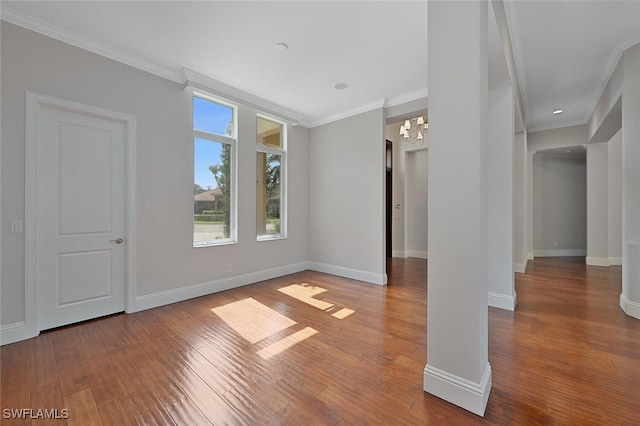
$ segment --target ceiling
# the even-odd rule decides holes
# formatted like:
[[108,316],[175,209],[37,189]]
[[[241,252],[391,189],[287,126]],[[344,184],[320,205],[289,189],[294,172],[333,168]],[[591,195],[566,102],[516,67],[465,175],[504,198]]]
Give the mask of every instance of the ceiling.
[[[185,68],[297,113],[302,124],[312,126],[379,105],[391,106],[427,96],[427,74],[426,1],[263,1],[254,2],[126,1],[22,2],[2,1],[3,19],[53,36],[176,81],[181,81],[180,71]],[[541,130],[586,122],[622,50],[640,41],[640,1],[513,1],[505,2],[520,85],[522,89],[528,130]],[[508,83],[508,75],[495,22],[492,17],[489,33],[490,85],[497,88]],[[288,44],[288,51],[279,51],[274,45],[281,42]],[[336,90],[336,83],[348,83],[348,89]],[[550,111],[562,107],[565,113],[555,116]]]
[[[534,131],[587,123],[623,49],[640,42],[640,1],[591,1],[574,1],[505,1],[518,74],[524,102],[528,131]],[[563,114],[553,115],[552,111],[557,108],[563,108]]]

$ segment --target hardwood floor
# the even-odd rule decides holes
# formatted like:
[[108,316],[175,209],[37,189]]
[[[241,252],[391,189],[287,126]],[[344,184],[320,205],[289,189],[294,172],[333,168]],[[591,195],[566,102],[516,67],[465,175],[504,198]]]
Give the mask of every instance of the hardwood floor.
[[[640,425],[640,321],[625,316],[618,307],[621,267],[601,268],[584,266],[583,259],[538,259],[531,263],[527,275],[517,275],[517,312],[489,308],[489,358],[493,372],[493,387],[484,419],[421,391],[426,355],[426,260],[394,259],[389,265],[389,286],[382,287],[313,272],[305,272],[130,315],[118,315],[43,333],[37,338],[1,347],[1,389],[2,425],[54,424],[87,425],[171,424],[188,425],[210,424],[293,425],[430,424],[435,425],[510,424],[571,425]],[[54,410],[62,418],[68,408],[68,419],[6,419],[7,409],[25,408]]]

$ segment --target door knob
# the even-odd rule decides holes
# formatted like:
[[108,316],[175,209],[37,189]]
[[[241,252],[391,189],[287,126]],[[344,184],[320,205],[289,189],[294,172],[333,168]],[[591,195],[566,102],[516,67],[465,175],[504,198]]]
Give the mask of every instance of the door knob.
[[117,238],[119,239],[110,240],[110,242],[115,242],[116,244],[120,244],[124,242],[123,238]]

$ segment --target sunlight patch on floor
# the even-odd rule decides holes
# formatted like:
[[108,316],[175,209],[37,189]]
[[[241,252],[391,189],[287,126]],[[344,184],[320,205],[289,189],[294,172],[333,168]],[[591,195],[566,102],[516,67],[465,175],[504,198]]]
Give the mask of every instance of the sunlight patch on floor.
[[354,313],[355,311],[351,309],[347,308],[343,308],[338,311],[333,313],[332,316],[339,319],[343,319]]
[[319,309],[326,310],[334,306],[332,303],[319,300],[313,297],[328,290],[312,285],[306,284],[294,284],[278,289],[281,292]]
[[252,298],[248,298],[211,309],[220,318],[228,325],[244,338],[251,343],[256,343],[273,334],[297,324],[296,322],[257,301]]
[[318,333],[318,331],[310,327],[305,327],[305,328],[294,333],[258,351],[257,354],[262,358],[266,360],[288,349],[297,344]]

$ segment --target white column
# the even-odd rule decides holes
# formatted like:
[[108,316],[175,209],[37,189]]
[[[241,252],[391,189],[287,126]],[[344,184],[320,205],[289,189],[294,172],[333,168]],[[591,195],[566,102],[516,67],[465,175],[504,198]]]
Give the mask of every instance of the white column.
[[586,264],[594,266],[609,266],[608,251],[608,143],[596,143],[587,145],[587,157],[586,161],[587,183],[587,249]]
[[514,139],[514,156],[513,179],[514,225],[514,271],[518,273],[525,273],[528,261],[527,258],[527,227],[526,223],[527,189],[527,160],[526,133],[520,132],[515,134]]
[[640,43],[624,51],[624,76],[622,102],[622,194],[623,210],[622,214],[623,228],[623,268],[622,293],[620,299],[620,305],[627,314],[636,318],[640,319],[640,191],[638,187],[640,182],[640,119],[640,55]]
[[513,183],[514,111],[513,92],[512,87],[489,91],[489,121],[487,154],[487,202],[488,212],[487,235],[488,241],[487,256],[488,268],[487,272],[488,306],[514,311],[516,304],[516,299],[514,275],[513,205]]
[[428,331],[427,364],[424,371],[424,390],[479,415],[483,416],[491,387],[491,369],[488,362],[487,249],[487,223],[486,156],[488,133],[487,1],[470,2],[428,2],[428,75],[430,132],[428,183],[428,226],[429,267],[428,272]]

